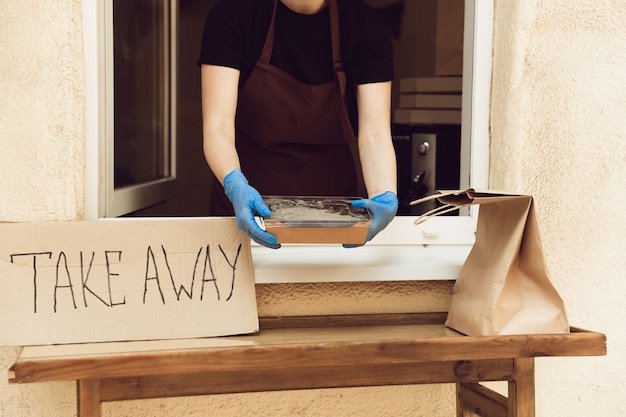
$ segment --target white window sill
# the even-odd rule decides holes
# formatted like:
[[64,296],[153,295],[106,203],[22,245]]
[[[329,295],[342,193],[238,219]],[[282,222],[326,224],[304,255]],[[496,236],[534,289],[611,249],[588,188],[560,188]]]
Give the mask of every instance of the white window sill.
[[[414,217],[398,217],[372,241],[361,247],[347,249],[339,245],[284,245],[280,250],[272,250],[253,243],[252,251],[256,283],[299,283],[322,282],[434,280],[452,280],[456,278],[474,242],[475,220],[469,216],[455,217],[451,223],[449,218],[434,218],[423,224],[417,226],[413,224]],[[404,233],[397,232],[404,229]]]

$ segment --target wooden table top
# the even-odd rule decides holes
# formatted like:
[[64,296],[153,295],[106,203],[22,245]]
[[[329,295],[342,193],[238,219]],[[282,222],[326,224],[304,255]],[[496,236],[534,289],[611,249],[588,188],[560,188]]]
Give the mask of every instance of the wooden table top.
[[194,372],[224,372],[307,367],[358,366],[363,363],[392,364],[438,361],[482,360],[546,356],[600,356],[606,354],[606,338],[604,334],[572,328],[569,334],[545,334],[472,337],[463,335],[446,327],[441,321],[441,316],[435,316],[422,320],[416,315],[385,315],[385,320],[356,318],[356,322],[344,316],[265,319],[257,334],[207,338],[74,344],[24,347],[21,355],[9,371],[9,382],[29,382],[55,380],[95,379]]

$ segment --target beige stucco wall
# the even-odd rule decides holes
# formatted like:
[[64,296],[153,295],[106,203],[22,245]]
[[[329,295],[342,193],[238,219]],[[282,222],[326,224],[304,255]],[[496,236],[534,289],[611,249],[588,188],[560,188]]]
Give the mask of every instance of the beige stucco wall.
[[626,308],[626,196],[621,190],[626,184],[626,48],[626,8],[623,0],[586,1],[580,0],[497,0],[496,4],[492,109],[490,187],[533,194],[536,199],[548,265],[555,283],[566,303],[571,323],[603,332],[608,336],[608,356],[600,358],[537,359],[537,416],[626,416],[626,403],[623,396],[626,383],[626,333],[621,312]]
[[[537,416],[626,416],[622,390],[626,383],[626,345],[621,316],[626,298],[626,199],[621,191],[626,179],[626,70],[626,11],[621,0],[588,1],[576,0],[498,0],[496,5],[491,158],[491,187],[535,195],[549,266],[555,283],[566,302],[572,323],[608,333],[609,356],[600,358],[537,359]],[[3,0],[0,4],[0,122],[0,202],[0,220],[17,221],[80,219],[83,213],[84,137],[84,108],[80,0]],[[142,401],[105,405],[105,415],[124,416],[220,415],[225,416],[323,416],[332,415],[445,417],[454,415],[451,386],[344,389]],[[450,283],[305,284],[259,286],[259,310],[260,314],[438,310],[449,305]],[[66,416],[74,414],[74,385],[70,383],[43,383],[11,387],[0,377],[0,416]],[[0,370],[6,371],[18,354],[19,348],[0,348]]]
[[81,217],[83,210],[84,188],[84,110],[81,11],[81,1],[10,0],[0,2],[0,38],[2,42],[0,53],[0,136],[2,147],[0,162],[2,177],[0,184],[0,219],[17,221],[30,220],[71,220]]

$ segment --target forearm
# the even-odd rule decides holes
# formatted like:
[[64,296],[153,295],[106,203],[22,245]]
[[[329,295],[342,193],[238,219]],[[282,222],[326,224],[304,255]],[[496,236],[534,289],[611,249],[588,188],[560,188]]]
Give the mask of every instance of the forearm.
[[228,129],[222,130],[209,126],[205,126],[203,136],[203,149],[205,158],[211,170],[219,181],[222,183],[225,176],[234,170],[240,168],[240,164],[234,141],[234,133],[229,132]]
[[358,147],[365,185],[370,198],[390,190],[397,195],[397,186],[396,159],[391,134],[390,122],[391,102],[391,82],[376,83],[359,85],[357,91],[359,122]]
[[396,161],[395,153],[390,134],[383,133],[378,136],[369,136],[359,135],[359,155],[362,168],[364,182],[366,187],[369,198],[390,191],[397,194],[397,184]]
[[240,166],[235,144],[235,117],[237,102],[237,88],[239,76],[239,71],[231,68],[207,65],[202,65],[201,69],[202,81],[202,109],[203,131],[203,149],[206,161],[213,172],[220,182],[223,182],[224,176]]
[[389,125],[379,130],[362,129],[359,138],[359,151],[363,175],[369,198],[353,201],[352,206],[365,209],[370,213],[372,220],[366,239],[370,241],[390,223],[394,218],[398,208],[398,202],[396,184],[396,160]]

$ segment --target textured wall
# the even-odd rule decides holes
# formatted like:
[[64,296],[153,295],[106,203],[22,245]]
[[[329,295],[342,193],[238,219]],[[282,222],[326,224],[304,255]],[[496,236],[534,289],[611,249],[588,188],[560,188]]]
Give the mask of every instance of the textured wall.
[[[84,114],[81,0],[50,1],[46,0],[1,0],[0,5],[0,98],[0,176],[0,221],[74,220],[82,217],[84,193]],[[31,386],[8,386],[5,373],[19,353],[19,348],[0,348],[0,417],[39,416],[71,416],[74,412],[74,383],[35,384]]]
[[624,330],[622,312],[626,306],[626,195],[623,191],[626,181],[626,80],[626,8],[623,0],[584,1],[580,0],[499,0],[496,4],[492,109],[490,187],[535,195],[548,265],[554,281],[566,303],[573,325],[605,332],[608,338],[608,357],[597,358],[539,359],[537,373],[537,416],[626,416],[626,404],[622,398],[626,381],[626,334]]
[[[623,120],[626,92],[626,18],[622,0],[589,2],[580,0],[498,0],[496,8],[492,126],[491,187],[529,193],[536,197],[549,267],[556,285],[565,299],[573,324],[606,332],[609,338],[609,355],[604,358],[538,359],[537,416],[626,416],[623,399],[626,370],[621,313],[625,304],[626,246],[625,197],[620,192],[626,178],[626,129]],[[0,5],[0,139],[4,149],[0,154],[0,220],[80,219],[83,208],[83,108],[80,0],[1,0]],[[326,390],[142,401],[105,405],[105,416],[203,416],[209,413],[222,416],[326,416],[330,415],[451,417],[454,413],[452,387],[425,386]],[[414,283],[393,283],[273,285],[259,286],[259,310],[261,314],[308,314],[338,312],[420,311],[446,309],[450,295],[450,282]],[[0,377],[0,416],[12,417],[45,415],[49,417],[73,415],[75,396],[72,383],[43,383],[11,387]],[[1,348],[0,369],[7,370],[20,351],[16,348]]]
[[7,221],[76,219],[82,216],[84,193],[84,117],[81,0],[54,1],[36,0],[3,0],[0,4],[0,37],[2,44],[0,52],[0,137],[2,148],[0,163],[3,178],[0,184],[0,220]]

